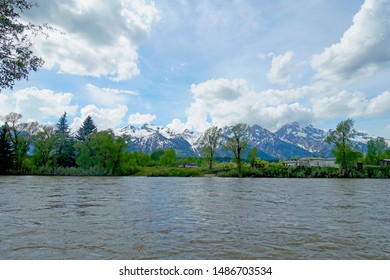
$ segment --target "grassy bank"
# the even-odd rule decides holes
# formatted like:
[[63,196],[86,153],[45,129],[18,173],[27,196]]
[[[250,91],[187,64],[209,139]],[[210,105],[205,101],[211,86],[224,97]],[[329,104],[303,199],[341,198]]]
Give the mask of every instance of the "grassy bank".
[[[53,176],[137,176],[160,177],[199,177],[203,176],[230,177],[239,177],[235,164],[229,163],[217,164],[212,171],[205,167],[190,167],[192,168],[158,166],[150,167],[139,167],[127,170],[121,174],[115,174],[105,169],[95,167],[89,168],[64,167],[52,168],[43,167],[30,169],[17,173],[12,173],[9,175],[30,175]],[[269,164],[262,168],[253,168],[248,165],[242,169],[242,177],[251,178],[340,178],[345,177],[340,169],[331,167],[290,167],[279,164]],[[390,178],[390,166],[366,166],[362,169],[352,169],[347,178],[380,178],[378,179]]]

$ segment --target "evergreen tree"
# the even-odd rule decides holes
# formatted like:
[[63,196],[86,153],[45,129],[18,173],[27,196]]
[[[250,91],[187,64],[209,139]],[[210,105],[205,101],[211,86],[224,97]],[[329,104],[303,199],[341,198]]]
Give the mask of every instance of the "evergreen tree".
[[75,155],[74,142],[70,134],[70,131],[67,119],[67,113],[65,112],[60,118],[56,126],[56,142],[55,146],[53,159],[56,166],[69,167],[75,166],[76,162]]
[[67,119],[67,114],[65,111],[63,115],[62,115],[57,123],[56,128],[56,132],[59,133],[63,134],[65,137],[66,138],[70,139],[70,131]]
[[79,141],[84,142],[88,136],[94,132],[97,128],[92,119],[91,116],[88,115],[79,129],[76,135],[76,139]]
[[10,140],[8,138],[8,129],[7,125],[2,126],[0,129],[0,174],[5,174],[9,172],[12,168],[13,164],[13,157],[12,144]]

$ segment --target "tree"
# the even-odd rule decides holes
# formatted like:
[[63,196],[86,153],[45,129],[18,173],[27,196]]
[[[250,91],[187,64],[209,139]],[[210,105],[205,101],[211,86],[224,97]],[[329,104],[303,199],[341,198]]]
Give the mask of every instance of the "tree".
[[352,134],[356,132],[353,127],[354,123],[352,119],[348,119],[341,122],[337,125],[336,130],[331,131],[327,138],[326,137],[326,142],[334,145],[334,148],[331,150],[336,158],[336,163],[340,164],[341,169],[345,177],[348,176],[353,166],[357,161],[361,155],[357,148],[353,146],[351,140]]
[[160,160],[160,159],[164,153],[164,150],[160,149],[159,149],[155,150],[155,151],[151,153],[150,158],[153,163],[157,165]]
[[124,137],[115,137],[111,131],[103,131],[97,132],[95,131],[87,137],[84,142],[78,142],[74,145],[79,152],[79,156],[77,158],[77,164],[82,168],[86,169],[94,167],[98,169],[99,173],[103,175],[121,175],[124,157],[124,151],[128,144]]
[[252,149],[248,151],[248,155],[247,157],[248,161],[253,169],[254,166],[256,161],[256,158],[258,158],[258,151],[257,147],[252,147]]
[[12,169],[13,165],[13,157],[12,144],[9,139],[8,136],[8,127],[5,125],[0,128],[0,174],[5,174],[9,172]]
[[176,153],[174,149],[173,148],[169,148],[171,149],[166,150],[160,158],[160,164],[163,166],[175,167],[178,165]]
[[201,141],[204,146],[203,153],[206,159],[206,160],[209,164],[209,168],[211,171],[213,167],[214,155],[221,138],[222,129],[217,127],[218,126],[214,126],[207,129],[204,134]]
[[249,126],[247,124],[239,123],[232,128],[226,143],[226,148],[227,150],[231,150],[233,153],[234,159],[237,164],[237,169],[239,177],[243,176],[242,175],[241,159],[242,155],[243,152],[248,145],[248,140],[247,135],[249,130]]
[[381,159],[385,159],[388,155],[389,147],[384,138],[380,137],[377,137],[379,138],[369,140],[367,143],[367,151],[365,159],[366,164],[370,164],[377,165]]
[[88,115],[79,129],[76,135],[76,139],[83,142],[87,137],[89,135],[97,129],[97,128],[92,119],[91,116]]
[[67,114],[65,111],[57,123],[56,127],[55,138],[56,138],[54,151],[54,155],[53,157],[55,166],[68,167],[75,166],[75,157],[74,142],[71,136],[69,127],[67,119]]
[[187,157],[183,159],[179,160],[179,164],[184,168],[186,168],[186,166],[192,164],[192,165],[196,165],[198,164],[198,160],[193,156],[188,156],[190,157]]
[[29,150],[33,135],[37,132],[38,128],[38,122],[22,123],[20,121],[23,115],[16,113],[12,112],[2,118],[7,128],[8,138],[10,140],[13,153],[13,165],[16,171],[19,172],[23,169],[25,161],[27,157],[27,153]]
[[47,24],[39,25],[35,25],[21,20],[21,14],[35,6],[35,5],[25,0],[1,0],[0,3],[0,84],[0,90],[8,88],[13,89],[16,80],[27,79],[30,71],[37,71],[44,63],[43,59],[35,55],[32,50],[33,44],[29,37],[32,35],[44,34],[44,30],[51,29]]
[[51,165],[50,164],[52,160],[56,141],[55,126],[49,124],[41,127],[41,131],[40,131],[34,136],[33,141],[34,150],[33,154],[32,159],[35,165],[39,167]]

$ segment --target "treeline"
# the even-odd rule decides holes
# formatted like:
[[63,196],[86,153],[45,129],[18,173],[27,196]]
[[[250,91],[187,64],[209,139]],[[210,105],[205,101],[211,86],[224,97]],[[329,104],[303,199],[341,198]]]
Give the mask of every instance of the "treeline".
[[[22,123],[22,114],[12,113],[0,118],[4,123],[0,128],[0,174],[68,175],[104,175],[111,176],[126,175],[167,176],[200,176],[206,174],[214,174],[218,176],[257,177],[359,177],[386,178],[390,177],[390,167],[378,167],[380,160],[390,158],[390,149],[384,138],[379,138],[368,141],[366,154],[353,145],[351,138],[354,132],[353,121],[349,119],[339,123],[336,129],[332,131],[326,141],[334,146],[332,151],[340,168],[303,167],[293,168],[284,165],[283,161],[271,163],[260,159],[258,148],[249,146],[248,131],[249,127],[245,124],[238,124],[232,127],[227,139],[222,139],[222,129],[214,126],[206,130],[201,140],[203,148],[202,158],[190,157],[178,159],[174,149],[162,150],[157,150],[150,154],[130,151],[131,140],[127,135],[118,136],[111,130],[97,131],[96,126],[90,116],[86,118],[76,133],[71,134],[66,113],[61,116],[55,125],[48,124],[40,125],[36,122]],[[228,162],[216,163],[215,156],[217,150],[223,147],[232,153],[232,159]],[[358,167],[358,162],[366,165],[363,169]]]
[[4,123],[0,129],[0,174],[25,174],[48,175],[131,175],[140,171],[141,167],[154,166],[178,166],[177,154],[172,148],[166,151],[158,150],[150,155],[137,152],[129,152],[130,140],[127,136],[116,136],[112,130],[97,131],[96,126],[90,116],[86,118],[76,134],[71,135],[66,112],[61,116],[56,125],[40,125],[36,122],[21,123],[22,114],[11,113],[1,118]]

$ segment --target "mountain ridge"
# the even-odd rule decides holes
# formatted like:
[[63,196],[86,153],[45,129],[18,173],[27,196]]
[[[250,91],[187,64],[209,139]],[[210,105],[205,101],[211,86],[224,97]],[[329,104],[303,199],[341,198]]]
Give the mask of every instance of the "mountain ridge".
[[[312,124],[303,127],[296,122],[285,125],[275,132],[272,132],[258,125],[250,125],[247,137],[249,141],[248,150],[253,147],[258,148],[260,158],[268,160],[277,160],[281,159],[285,160],[310,156],[332,157],[331,150],[332,146],[324,142],[331,130],[327,131],[313,126]],[[202,156],[203,147],[201,140],[203,133],[186,130],[180,133],[175,132],[167,127],[150,124],[146,124],[137,127],[132,125],[126,126],[116,131],[117,134],[129,136],[131,140],[130,151],[138,151],[146,153],[151,153],[156,150],[160,149],[165,150],[171,148],[175,149],[178,157],[197,156]],[[357,132],[352,135],[352,142],[365,152],[367,148],[367,142],[375,137],[364,132]],[[232,157],[231,153],[225,150],[223,144],[217,148],[216,157]],[[231,130],[232,126],[227,126],[222,129],[222,142],[226,141],[228,135]]]

